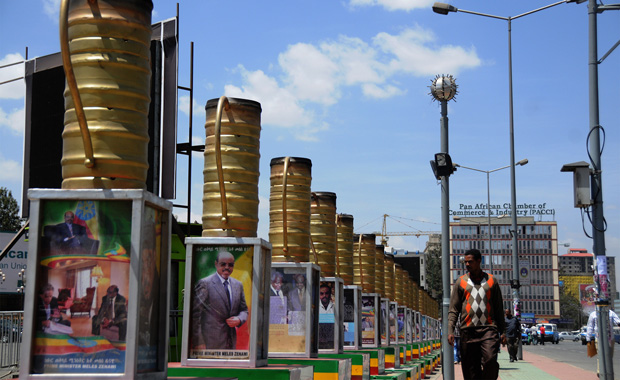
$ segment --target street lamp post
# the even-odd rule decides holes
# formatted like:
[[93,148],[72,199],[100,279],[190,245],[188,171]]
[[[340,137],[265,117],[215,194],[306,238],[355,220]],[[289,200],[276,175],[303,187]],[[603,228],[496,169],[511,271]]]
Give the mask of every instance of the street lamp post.
[[[459,12],[472,14],[490,18],[499,19],[507,21],[508,31],[508,57],[509,103],[509,124],[510,146],[510,166],[511,188],[511,210],[512,224],[511,228],[512,240],[512,254],[513,264],[511,289],[513,289],[513,306],[516,318],[520,316],[520,307],[518,255],[518,234],[517,225],[516,202],[515,165],[514,138],[513,99],[512,62],[511,25],[512,20],[513,20],[565,3],[573,2],[576,0],[564,0],[517,15],[513,17],[506,17],[464,10],[445,3],[435,2],[432,8],[434,12],[442,15],[446,15],[451,12]],[[522,351],[521,340],[519,339],[518,359],[522,359]]]
[[[494,172],[511,167],[510,165],[487,171],[479,169],[469,167],[457,164],[454,165],[461,168],[462,168],[479,172],[486,173],[487,181],[487,206],[488,228],[489,256],[489,272],[493,275],[492,249],[491,219],[490,198],[490,173]],[[523,159],[515,164],[521,166],[525,165],[529,162],[528,159]]]
[[[457,86],[454,78],[450,75],[438,75],[432,82],[430,87],[433,98],[441,103],[440,135],[440,143],[441,153],[435,155],[435,160],[430,162],[436,179],[441,180],[441,201],[442,231],[441,245],[442,247],[442,268],[449,268],[449,177],[454,170],[449,153],[448,122],[448,109],[447,105],[448,101],[452,100],[457,93]],[[442,302],[442,328],[444,333],[442,335],[442,347],[449,347],[448,338],[448,319],[450,292],[450,286],[449,271],[445,270],[442,273],[442,287],[443,291]],[[453,350],[443,350],[443,364],[442,368],[444,379],[454,380]]]

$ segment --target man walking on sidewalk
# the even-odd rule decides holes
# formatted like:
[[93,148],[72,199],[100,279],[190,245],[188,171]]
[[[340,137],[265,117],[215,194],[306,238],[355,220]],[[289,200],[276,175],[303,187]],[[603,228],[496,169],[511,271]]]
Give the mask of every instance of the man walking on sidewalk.
[[506,335],[507,339],[507,346],[510,359],[510,363],[511,362],[517,361],[518,341],[521,337],[521,327],[520,323],[517,318],[513,317],[510,309],[506,309],[505,312]]
[[460,277],[454,284],[451,295],[449,311],[449,320],[448,343],[453,346],[455,340],[454,331],[460,313],[461,328],[460,326],[462,374],[465,380],[472,379],[494,380],[498,378],[499,366],[497,362],[497,353],[500,342],[506,345],[505,324],[501,290],[494,276],[481,270],[481,253],[476,248],[465,252],[464,262],[468,273]]
[[539,330],[539,332],[540,338],[539,336],[539,341],[541,345],[544,345],[545,337],[545,326],[543,325],[542,324]]
[[[599,335],[598,326],[598,320],[597,316],[596,311],[592,311],[589,316],[587,324],[586,336],[586,340],[588,345],[595,344],[594,338],[601,339]],[[610,355],[613,359],[614,349],[614,340],[612,332],[613,330],[613,326],[620,326],[620,318],[613,310],[609,309],[608,315],[609,315],[609,326],[607,339],[609,343],[610,351]],[[599,376],[600,369],[599,356],[597,356],[597,376]]]

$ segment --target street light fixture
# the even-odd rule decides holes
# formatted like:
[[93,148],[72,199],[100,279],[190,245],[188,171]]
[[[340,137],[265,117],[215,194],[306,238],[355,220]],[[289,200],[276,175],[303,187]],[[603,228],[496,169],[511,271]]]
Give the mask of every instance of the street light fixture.
[[[514,316],[520,317],[519,273],[518,256],[518,238],[516,206],[515,162],[514,141],[513,93],[512,66],[511,20],[520,18],[560,4],[574,2],[577,0],[562,0],[546,6],[529,11],[513,17],[505,17],[471,11],[460,9],[445,3],[436,2],[433,6],[433,11],[444,16],[451,12],[459,12],[472,14],[490,18],[499,19],[507,21],[508,31],[508,62],[509,98],[509,124],[510,146],[510,167],[511,187],[512,245],[512,256],[513,262],[512,281],[514,309]],[[518,359],[522,359],[522,351],[521,340],[519,339]]]
[[[494,172],[511,167],[510,165],[487,171],[479,169],[469,167],[457,164],[453,166],[457,167],[475,171],[479,172],[486,173],[487,179],[487,206],[488,228],[489,256],[489,270],[492,275],[493,273],[492,250],[491,218],[490,199],[490,173]],[[523,166],[529,162],[528,159],[523,159],[519,161],[514,165]]]
[[[442,246],[442,268],[449,268],[449,176],[453,173],[454,169],[449,153],[448,122],[448,101],[452,100],[457,93],[458,87],[453,76],[449,75],[438,75],[432,80],[431,93],[434,99],[440,102],[441,107],[440,130],[440,143],[441,153],[435,154],[435,160],[430,163],[436,178],[441,181],[441,208],[442,230],[441,244]],[[442,324],[443,331],[448,331],[448,319],[450,286],[449,275],[448,271],[442,271],[442,290],[443,288],[442,313],[443,317]],[[453,352],[450,350],[444,352],[443,358],[445,362],[452,363],[453,357]],[[441,339],[443,347],[449,347],[448,334],[443,334]],[[454,368],[448,366],[445,371],[445,375],[449,378],[453,378],[453,372]]]

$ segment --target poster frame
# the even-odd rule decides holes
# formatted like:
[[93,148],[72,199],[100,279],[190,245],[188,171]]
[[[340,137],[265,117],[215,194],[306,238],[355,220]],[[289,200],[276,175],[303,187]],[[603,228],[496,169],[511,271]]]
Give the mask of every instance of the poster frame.
[[[319,311],[318,307],[319,299],[319,295],[320,267],[316,264],[305,262],[300,263],[286,262],[273,262],[271,265],[271,270],[278,269],[287,272],[293,271],[303,273],[306,279],[305,294],[305,310],[311,310],[305,314],[305,324],[306,328],[305,333],[304,351],[289,352],[277,351],[272,348],[267,349],[269,358],[318,358],[318,327]],[[269,318],[267,318],[267,333],[269,336]],[[266,288],[269,289],[269,283]]]
[[[167,378],[168,336],[169,318],[161,318],[157,327],[161,338],[157,344],[158,349],[156,368],[152,371],[138,373],[138,317],[143,293],[140,278],[142,271],[141,262],[143,242],[145,207],[151,207],[161,212],[161,247],[159,279],[164,289],[159,295],[159,313],[166,315],[169,309],[170,255],[171,213],[172,207],[171,203],[145,190],[131,189],[30,189],[27,194],[30,201],[30,220],[29,255],[26,275],[29,281],[25,294],[23,339],[20,354],[20,379],[91,379],[95,380],[116,379],[158,380]],[[43,219],[42,208],[47,202],[70,201],[127,202],[131,204],[131,244],[126,248],[129,258],[128,284],[129,290],[126,294],[129,300],[127,304],[127,330],[123,372],[115,373],[80,372],[76,373],[48,373],[36,374],[32,373],[35,330],[35,314],[38,301],[37,290],[41,288],[44,279],[41,265],[43,237]],[[92,259],[76,257],[75,262]]]
[[[360,286],[354,285],[344,285],[344,292],[350,290],[353,296],[353,332],[354,336],[353,345],[345,345],[346,341],[343,333],[343,350],[357,350],[361,349],[362,345],[362,328],[361,324],[362,316],[362,304],[361,306],[362,298],[362,290]],[[347,312],[343,312],[343,324],[351,322],[344,322],[344,316]],[[346,308],[346,304],[343,306]]]
[[[271,262],[271,251],[272,247],[270,243],[260,238],[208,237],[190,237],[185,239],[187,254],[185,281],[186,297],[184,297],[184,307],[183,322],[181,360],[181,366],[212,367],[230,367],[253,368],[267,366],[268,324],[269,316],[268,297],[264,297],[269,287],[269,279],[267,275]],[[216,358],[189,358],[190,350],[191,312],[193,304],[194,274],[197,264],[194,257],[195,247],[221,247],[223,246],[235,248],[240,247],[252,247],[253,251],[252,264],[251,293],[248,298],[247,291],[244,291],[246,299],[251,298],[248,320],[250,328],[248,353],[247,358],[234,359],[223,356]]]

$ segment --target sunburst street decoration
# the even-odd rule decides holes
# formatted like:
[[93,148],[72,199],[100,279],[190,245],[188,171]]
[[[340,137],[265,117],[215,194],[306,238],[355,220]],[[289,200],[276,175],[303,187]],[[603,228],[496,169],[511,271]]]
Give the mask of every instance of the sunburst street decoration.
[[431,91],[430,94],[434,100],[443,101],[449,101],[453,99],[457,95],[458,91],[458,86],[453,76],[448,74],[444,74],[438,75],[431,81],[433,83],[429,87]]

